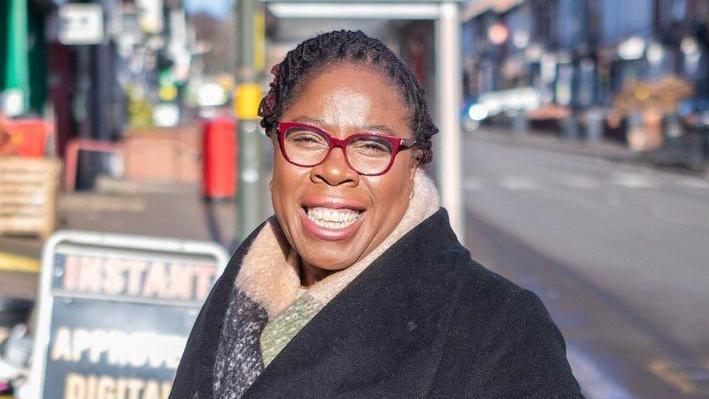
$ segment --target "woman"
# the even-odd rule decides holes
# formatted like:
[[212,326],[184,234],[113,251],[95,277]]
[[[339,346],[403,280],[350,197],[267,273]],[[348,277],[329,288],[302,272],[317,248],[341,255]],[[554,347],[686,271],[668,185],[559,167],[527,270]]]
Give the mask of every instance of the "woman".
[[432,159],[431,136],[437,132],[415,77],[384,45],[360,32],[339,31],[320,35],[302,43],[271,71],[276,75],[260,108],[261,122],[274,146],[274,168],[271,191],[275,216],[261,226],[237,250],[197,318],[178,371],[170,398],[318,398],[341,397],[373,398],[582,397],[566,360],[563,339],[538,298],[474,262],[449,227],[446,211],[439,207],[437,190],[420,168]]

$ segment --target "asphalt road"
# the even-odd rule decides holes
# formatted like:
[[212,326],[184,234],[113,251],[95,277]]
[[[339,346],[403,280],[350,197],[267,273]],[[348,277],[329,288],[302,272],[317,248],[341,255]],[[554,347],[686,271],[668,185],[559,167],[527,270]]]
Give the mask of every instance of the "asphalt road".
[[471,135],[464,140],[464,190],[467,221],[467,244],[478,261],[539,294],[566,337],[570,362],[588,398],[672,398],[709,397],[709,181],[701,177],[676,174],[641,166],[561,151],[563,145],[548,149],[543,146],[519,145],[517,141],[490,140],[488,135]]

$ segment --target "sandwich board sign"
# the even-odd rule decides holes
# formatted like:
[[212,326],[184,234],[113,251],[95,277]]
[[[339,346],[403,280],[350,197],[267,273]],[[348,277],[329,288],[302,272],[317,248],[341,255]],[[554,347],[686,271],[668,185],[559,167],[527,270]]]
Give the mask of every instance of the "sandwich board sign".
[[195,319],[212,286],[223,270],[229,257],[221,247],[212,243],[81,232],[59,232],[52,236],[44,248],[31,378],[28,396],[36,398],[93,399],[160,399],[167,398],[183,350]]

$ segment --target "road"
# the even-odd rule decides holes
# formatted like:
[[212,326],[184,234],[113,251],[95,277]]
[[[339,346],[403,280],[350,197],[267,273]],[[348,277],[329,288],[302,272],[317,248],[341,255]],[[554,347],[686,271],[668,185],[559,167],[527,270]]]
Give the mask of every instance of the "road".
[[539,294],[566,337],[569,358],[588,398],[709,398],[709,179],[660,171],[645,166],[616,162],[538,146],[518,145],[516,141],[490,140],[488,136],[471,135],[464,140],[464,191],[467,222],[467,244],[478,261]]

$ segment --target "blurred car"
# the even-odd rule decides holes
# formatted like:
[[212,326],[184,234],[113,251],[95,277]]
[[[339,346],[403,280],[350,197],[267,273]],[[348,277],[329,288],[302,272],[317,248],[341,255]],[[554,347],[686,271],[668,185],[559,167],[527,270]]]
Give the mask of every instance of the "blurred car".
[[490,119],[505,118],[511,118],[538,109],[541,105],[541,95],[537,89],[530,87],[517,88],[484,93],[478,97],[474,97],[468,100],[463,108],[462,123],[463,130],[467,132],[473,131],[479,127],[481,123]]

